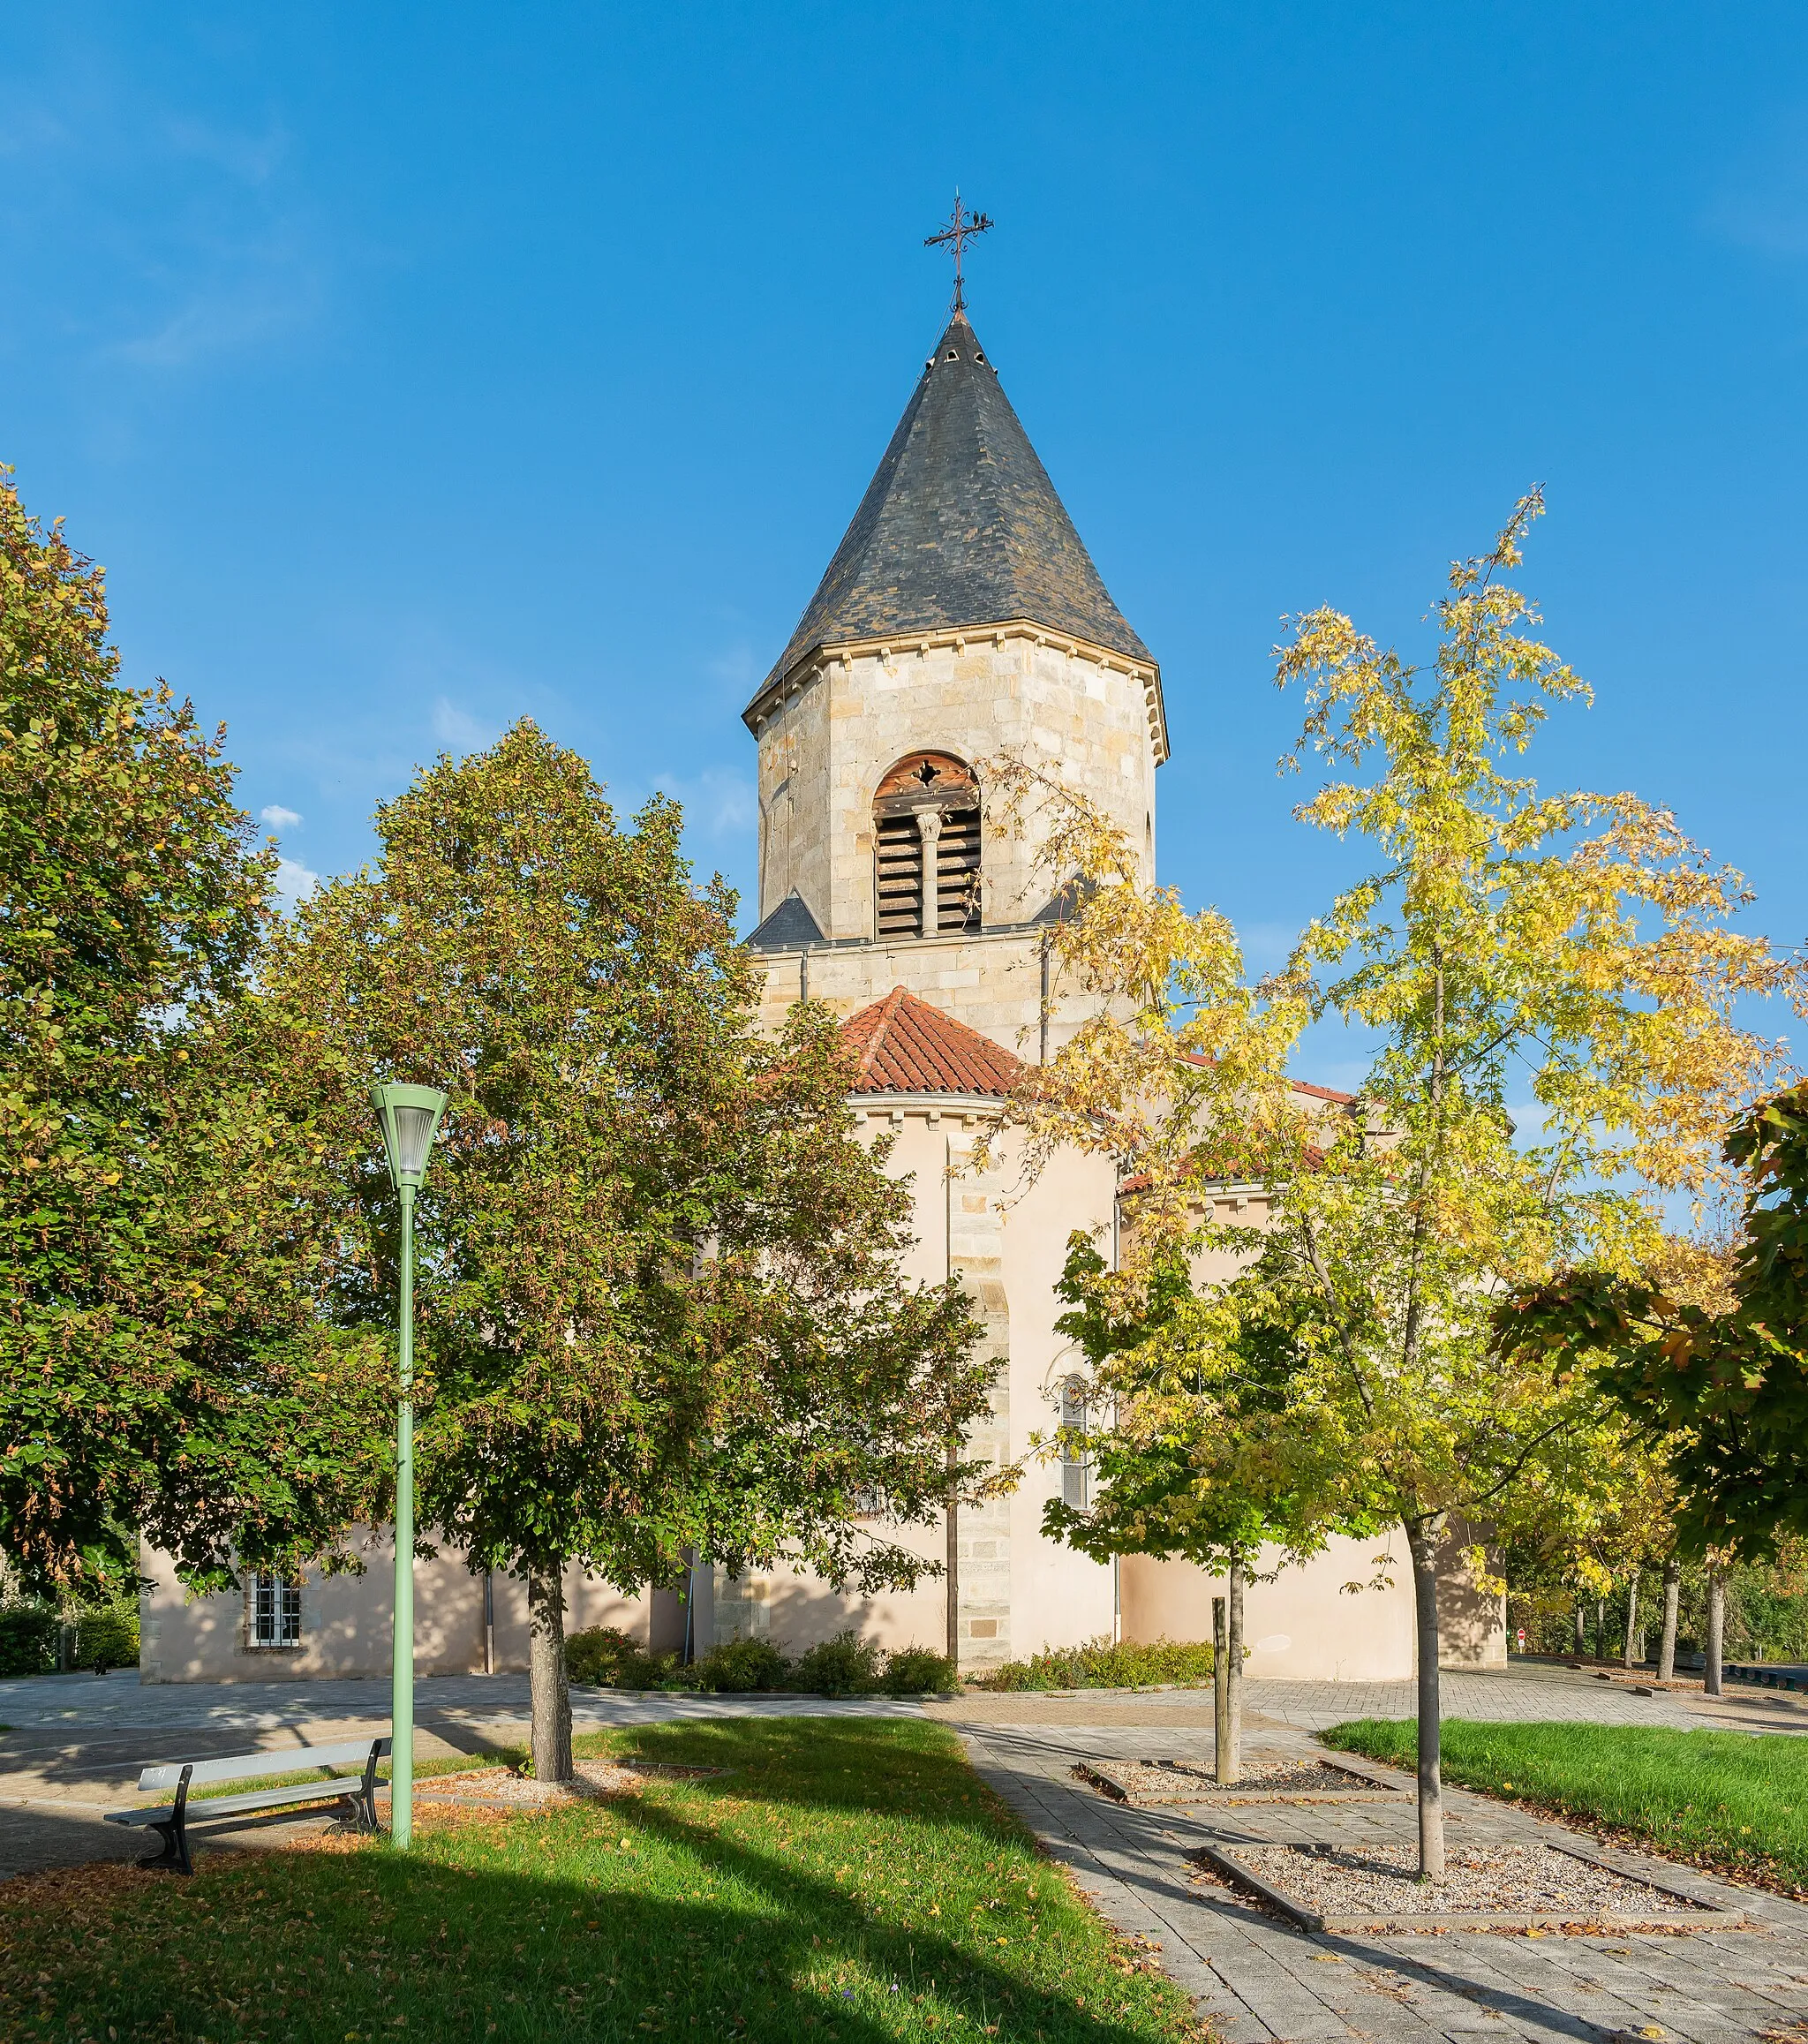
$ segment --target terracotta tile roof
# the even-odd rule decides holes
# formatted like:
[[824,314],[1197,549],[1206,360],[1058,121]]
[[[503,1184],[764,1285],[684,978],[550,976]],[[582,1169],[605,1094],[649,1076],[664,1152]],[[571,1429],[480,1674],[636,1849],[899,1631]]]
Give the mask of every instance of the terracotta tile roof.
[[[1292,1091],[1338,1104],[1353,1105],[1360,1096],[1296,1079],[1290,1079],[1288,1082]],[[1208,1066],[1213,1061],[1202,1052],[1180,1052],[1181,1060],[1201,1067]]]
[[1342,1105],[1353,1105],[1359,1097],[1352,1092],[1324,1087],[1296,1079],[1290,1082],[1292,1090]]
[[882,1001],[859,1011],[843,1024],[843,1039],[857,1058],[855,1091],[1004,1097],[1012,1088],[1021,1068],[1019,1060],[991,1039],[950,1017],[900,985]]

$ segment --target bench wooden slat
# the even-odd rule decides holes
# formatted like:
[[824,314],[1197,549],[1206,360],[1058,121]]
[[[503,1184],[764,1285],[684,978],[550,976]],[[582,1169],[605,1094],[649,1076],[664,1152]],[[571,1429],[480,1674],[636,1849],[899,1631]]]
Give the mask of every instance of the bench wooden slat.
[[[147,1767],[142,1770],[138,1785],[140,1793],[175,1789],[180,1784],[184,1765],[189,1766],[191,1784],[245,1779],[264,1775],[287,1773],[301,1769],[365,1764],[373,1742],[366,1739],[322,1746],[274,1750],[191,1763],[175,1762]],[[380,1743],[380,1753],[387,1756],[392,1745],[387,1737]]]
[[[276,1807],[290,1804],[341,1799],[362,1791],[359,1777],[350,1776],[339,1779],[288,1785],[235,1795],[190,1799],[185,1808],[188,1826],[205,1824],[209,1819],[264,1807]],[[127,1825],[149,1826],[171,1821],[176,1814],[174,1804],[106,1813],[104,1821]]]
[[[176,1799],[170,1806],[104,1813],[106,1821],[154,1829],[162,1837],[162,1851],[139,1860],[140,1867],[167,1868],[188,1876],[194,1871],[186,1839],[190,1819],[201,1825],[231,1821],[261,1811],[326,1803],[348,1804],[357,1829],[366,1834],[376,1830],[376,1771],[380,1759],[392,1751],[392,1739],[387,1736],[322,1746],[260,1752],[198,1762],[162,1763],[141,1770],[139,1790],[173,1788]],[[230,1782],[298,1769],[322,1769],[313,1779],[195,1801],[191,1810],[190,1794],[196,1782]],[[357,1766],[358,1775],[333,1776],[323,1771],[335,1766]]]

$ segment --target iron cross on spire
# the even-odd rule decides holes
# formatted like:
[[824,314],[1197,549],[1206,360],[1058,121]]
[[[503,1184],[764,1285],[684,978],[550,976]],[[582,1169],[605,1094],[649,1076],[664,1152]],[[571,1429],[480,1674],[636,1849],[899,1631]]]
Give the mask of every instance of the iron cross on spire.
[[993,224],[992,219],[983,214],[964,211],[958,188],[953,210],[948,223],[938,232],[925,238],[923,246],[952,245],[954,264],[954,291],[951,311],[956,314],[965,311],[963,268],[962,264],[964,244],[968,238],[988,230]]

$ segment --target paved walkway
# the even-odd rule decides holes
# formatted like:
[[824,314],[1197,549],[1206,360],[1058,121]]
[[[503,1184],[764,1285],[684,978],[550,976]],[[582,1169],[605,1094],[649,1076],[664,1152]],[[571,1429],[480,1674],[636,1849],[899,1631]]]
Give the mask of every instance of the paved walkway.
[[[1119,1929],[1159,1943],[1164,1968],[1194,1996],[1197,2010],[1230,2044],[1473,2044],[1477,2037],[1548,2044],[1623,2044],[1639,2037],[1721,2044],[1793,2037],[1808,2010],[1808,1908],[1699,1876],[1701,1889],[1737,1900],[1758,1919],[1753,1928],[1671,1935],[1521,1937],[1467,1932],[1401,1936],[1306,1935],[1197,1874],[1185,1853],[1206,1837],[1306,1840],[1353,1829],[1410,1840],[1416,1819],[1411,1805],[1252,1806],[1203,1814],[1120,1806],[1071,1781],[1076,1757],[1210,1760],[1210,1735],[1184,1724],[1084,1729],[973,1724],[963,1735],[975,1764]],[[1460,1791],[1446,1791],[1456,1837],[1563,1835],[1521,1813]],[[1245,1738],[1248,1754],[1313,1750],[1301,1733],[1279,1729]],[[1640,1855],[1615,1852],[1615,1862],[1636,1871]]]
[[[373,1735],[389,1725],[390,1692],[387,1681],[360,1680],[231,1685],[140,1685],[133,1670],[102,1678],[82,1675],[0,1680],[0,1876],[101,1859],[137,1858],[150,1844],[143,1833],[103,1823],[104,1812],[134,1804],[139,1771],[147,1763],[269,1750],[275,1762],[293,1747]],[[417,1684],[417,1754],[438,1759],[525,1741],[530,1721],[528,1679],[524,1676],[426,1678]],[[573,1698],[574,1728],[582,1732],[629,1724],[741,1716],[914,1716],[921,1706],[886,1699],[632,1697],[580,1691]],[[317,1817],[222,1836],[223,1846],[269,1845],[321,1825]]]
[[[1444,1674],[1441,1686],[1445,1716],[1501,1722],[1550,1721],[1808,1733],[1808,1697],[1751,1691],[1731,1692],[1721,1700],[1705,1699],[1698,1686],[1642,1697],[1627,1686],[1540,1664],[1517,1664],[1503,1671]],[[1152,1693],[1073,1692],[976,1693],[927,1706],[929,1715],[968,1723],[1003,1723],[1072,1725],[1152,1724],[1209,1728],[1214,1720],[1209,1690],[1180,1689]],[[1416,1693],[1411,1682],[1342,1683],[1251,1679],[1243,1686],[1247,1719],[1315,1731],[1357,1717],[1405,1718],[1416,1715]]]
[[[103,1676],[70,1675],[0,1680],[0,1723],[11,1728],[68,1729],[85,1733],[114,1727],[222,1729],[275,1731],[320,1725],[388,1724],[391,1689],[388,1678],[222,1684],[140,1684],[134,1669]],[[880,1697],[833,1701],[812,1697],[634,1696],[577,1688],[572,1694],[574,1726],[581,1731],[647,1722],[747,1715],[913,1715],[918,1706]],[[457,1726],[525,1725],[529,1721],[529,1681],[525,1673],[420,1678],[415,1686],[417,1723]]]

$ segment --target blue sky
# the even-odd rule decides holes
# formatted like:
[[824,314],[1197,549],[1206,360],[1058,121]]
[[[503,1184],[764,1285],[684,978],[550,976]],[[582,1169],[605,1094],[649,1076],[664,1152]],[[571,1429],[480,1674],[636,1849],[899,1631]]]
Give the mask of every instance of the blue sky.
[[[744,882],[753,871],[752,749],[736,714],[801,612],[882,449],[945,312],[946,266],[920,246],[960,186],[998,222],[971,260],[974,321],[1115,596],[1163,662],[1175,756],[1159,780],[1163,875],[1233,915],[1262,959],[1322,905],[1354,856],[1291,820],[1299,787],[1274,776],[1298,713],[1269,680],[1280,614],[1330,601],[1382,637],[1413,637],[1450,555],[1478,549],[1533,481],[1549,494],[1526,572],[1553,642],[1597,686],[1597,708],[1562,714],[1533,762],[1548,782],[1637,788],[1754,879],[1757,926],[1795,944],[1808,924],[1799,761],[1808,488],[1808,43],[1799,7],[1333,5],[478,7],[10,9],[0,28],[0,447],[27,500],[109,566],[117,636],[135,679],[162,675],[228,726],[248,804],[281,812],[284,856],[320,873],[367,856],[371,808],[440,748],[464,749],[530,712],[631,803],[660,785],[686,801],[697,857]],[[1316,1075],[1350,1076],[1343,1048],[1318,1042]]]

